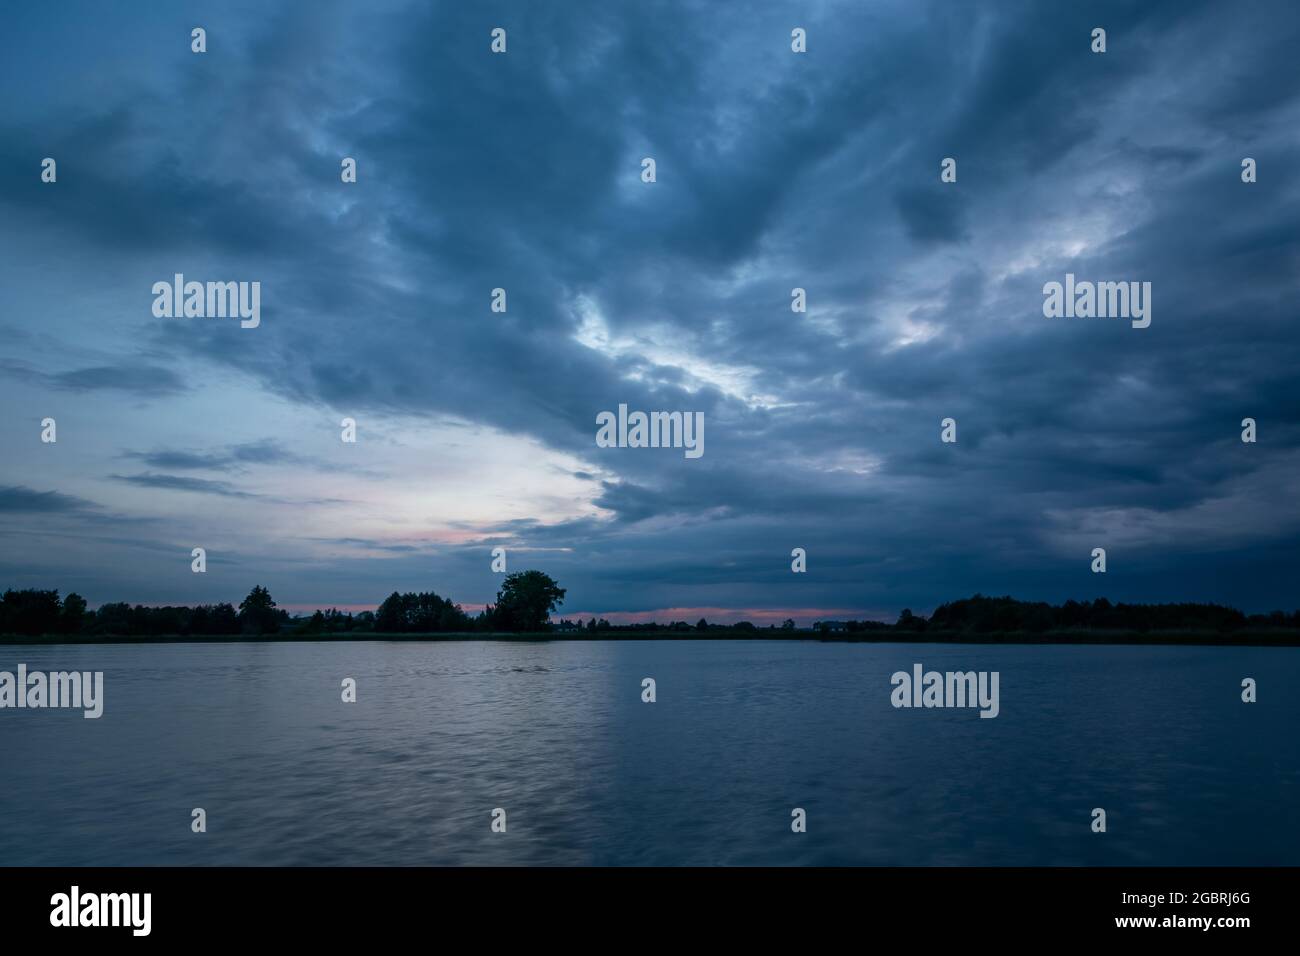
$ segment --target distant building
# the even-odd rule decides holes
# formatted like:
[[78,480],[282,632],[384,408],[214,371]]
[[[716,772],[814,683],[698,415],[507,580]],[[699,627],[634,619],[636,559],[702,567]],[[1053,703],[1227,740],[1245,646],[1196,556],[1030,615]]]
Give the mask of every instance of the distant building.
[[846,624],[842,621],[819,621],[813,623],[813,629],[823,631],[842,631],[846,630]]

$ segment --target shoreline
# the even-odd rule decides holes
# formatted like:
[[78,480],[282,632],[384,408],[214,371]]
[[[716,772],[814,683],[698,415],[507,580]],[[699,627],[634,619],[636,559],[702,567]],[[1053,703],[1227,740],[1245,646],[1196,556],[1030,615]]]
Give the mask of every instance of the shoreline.
[[1032,645],[1231,646],[1246,647],[1300,647],[1300,631],[1176,632],[1088,631],[1030,633],[1026,632],[888,632],[822,633],[719,629],[715,632],[682,632],[674,633],[599,631],[587,635],[562,632],[531,633],[459,632],[411,634],[379,634],[373,633],[258,635],[168,635],[148,636],[0,635],[0,646],[56,646],[122,644],[323,643],[447,643],[481,641],[486,642],[531,643],[568,641],[579,642],[663,641],[680,642],[719,641],[784,641],[830,643]]

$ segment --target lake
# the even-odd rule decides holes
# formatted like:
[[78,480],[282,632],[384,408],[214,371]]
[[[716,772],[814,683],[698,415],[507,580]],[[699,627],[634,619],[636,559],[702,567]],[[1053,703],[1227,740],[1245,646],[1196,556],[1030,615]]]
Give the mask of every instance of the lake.
[[[77,710],[0,710],[0,865],[439,865],[443,864],[1202,865],[1300,864],[1299,652],[1284,648],[891,644],[707,641],[365,642],[9,646],[0,648],[0,669],[104,671],[104,716],[89,721]],[[976,709],[910,709],[891,706],[891,673],[925,669],[1000,673],[1000,714],[983,720]],[[1241,702],[1242,678],[1258,680],[1258,703]],[[207,813],[207,833],[191,833],[191,809]],[[806,810],[807,833],[791,832],[791,810]],[[341,701],[341,680],[356,679],[357,702]],[[506,810],[506,833],[491,832],[493,808]],[[1107,812],[1107,833],[1090,830],[1095,807]],[[656,703],[641,702],[644,677],[656,680]]]

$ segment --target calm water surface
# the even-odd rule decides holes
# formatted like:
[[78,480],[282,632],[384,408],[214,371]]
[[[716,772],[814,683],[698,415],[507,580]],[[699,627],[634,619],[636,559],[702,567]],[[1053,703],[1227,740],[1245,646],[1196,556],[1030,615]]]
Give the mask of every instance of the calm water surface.
[[[105,714],[87,721],[76,711],[0,710],[0,865],[253,864],[1112,864],[1300,864],[1300,743],[1296,735],[1300,656],[1294,649],[831,644],[804,642],[555,642],[541,643],[320,643],[0,647],[0,670],[104,670]],[[980,720],[975,710],[896,710],[889,704],[890,675],[917,662],[932,670],[999,670],[1001,714]],[[1259,703],[1242,704],[1239,684],[1246,675],[1259,680]],[[1108,811],[1109,833],[1089,832],[1093,807]],[[807,809],[808,833],[790,832],[792,807]],[[194,806],[208,810],[208,833],[189,831]],[[641,703],[641,679],[656,678],[658,703]],[[341,703],[340,681],[357,679],[358,703]],[[507,834],[489,831],[494,807],[507,809]]]

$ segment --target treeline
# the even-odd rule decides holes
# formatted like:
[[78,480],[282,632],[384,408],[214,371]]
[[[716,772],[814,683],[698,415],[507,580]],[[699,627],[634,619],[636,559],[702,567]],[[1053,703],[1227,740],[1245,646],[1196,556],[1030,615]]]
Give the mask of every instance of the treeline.
[[[599,634],[733,636],[756,632],[768,637],[800,632],[793,620],[761,628],[747,621],[726,624],[690,622],[614,624],[605,619],[548,621],[566,592],[542,572],[529,571],[508,575],[495,602],[474,616],[434,592],[391,593],[375,610],[355,614],[332,609],[296,619],[278,607],[265,587],[255,586],[237,608],[228,603],[191,607],[106,604],[93,611],[76,592],[60,599],[58,590],[6,590],[0,600],[0,635],[102,637],[193,637],[475,633],[553,633],[578,637]],[[895,623],[850,620],[817,622],[811,630],[817,634],[850,633],[873,639],[896,633],[902,638],[918,634],[951,635],[1086,632],[1228,633],[1241,630],[1300,630],[1300,611],[1247,615],[1238,610],[1214,604],[1113,604],[1105,598],[1059,605],[978,595],[941,605],[927,618],[905,609]]]
[[[1228,632],[1240,629],[1300,629],[1300,611],[1247,615],[1236,609],[1214,604],[1113,604],[1105,598],[1081,602],[1070,600],[1059,606],[1004,597],[977,596],[939,605],[928,619],[905,608],[893,624],[872,620],[818,621],[810,629],[816,633],[888,634],[895,631],[908,635],[920,633],[1037,633],[1073,631],[1176,632]],[[799,631],[793,619],[761,628],[745,620],[734,624],[712,624],[703,619],[696,622],[613,624],[602,618],[585,621],[561,620],[554,629],[576,633],[597,632],[659,632],[667,634],[694,632]]]
[[549,631],[549,616],[562,602],[566,592],[548,575],[535,569],[507,575],[494,603],[472,618],[458,605],[431,592],[392,594],[374,612],[373,629],[381,633],[435,633],[468,632],[528,633]]
[[131,605],[123,602],[105,604],[96,610],[89,610],[86,601],[77,593],[70,593],[60,601],[58,590],[6,590],[0,601],[0,634],[15,634],[27,636],[58,635],[97,637],[104,636],[222,636],[275,634],[290,623],[289,615],[276,607],[268,591],[260,586],[254,588],[237,609],[229,603],[191,607]]
[[[754,631],[760,630],[759,626],[747,621],[742,621],[730,624],[709,623],[704,618],[693,624],[686,621],[677,621],[666,623],[642,622],[619,625],[614,624],[603,618],[597,619],[593,617],[584,623],[581,619],[574,621],[564,619],[553,626],[554,630],[579,634],[603,632],[662,632],[670,634],[684,633]],[[794,620],[787,620],[779,628],[784,631],[794,631],[796,627]],[[767,625],[764,631],[777,631],[776,625]]]
[[536,570],[507,575],[497,596],[497,602],[473,617],[449,600],[431,592],[401,594],[394,592],[373,612],[316,611],[311,617],[293,618],[274,601],[266,587],[255,586],[237,608],[228,603],[192,607],[131,605],[111,602],[91,611],[82,597],[74,592],[61,599],[57,590],[6,590],[0,601],[0,634],[29,636],[56,635],[86,637],[204,637],[373,633],[378,634],[473,632],[542,632],[549,629],[548,616],[561,603],[566,591],[547,575]]
[[1008,597],[977,596],[939,605],[928,619],[905,609],[893,626],[872,622],[843,622],[846,632],[885,629],[911,632],[978,633],[1036,633],[1074,631],[1185,632],[1208,632],[1223,633],[1244,629],[1300,629],[1300,611],[1247,615],[1236,609],[1215,604],[1189,603],[1163,604],[1113,604],[1105,598],[1081,602],[1070,600],[1059,606],[1041,602],[1025,602]]

